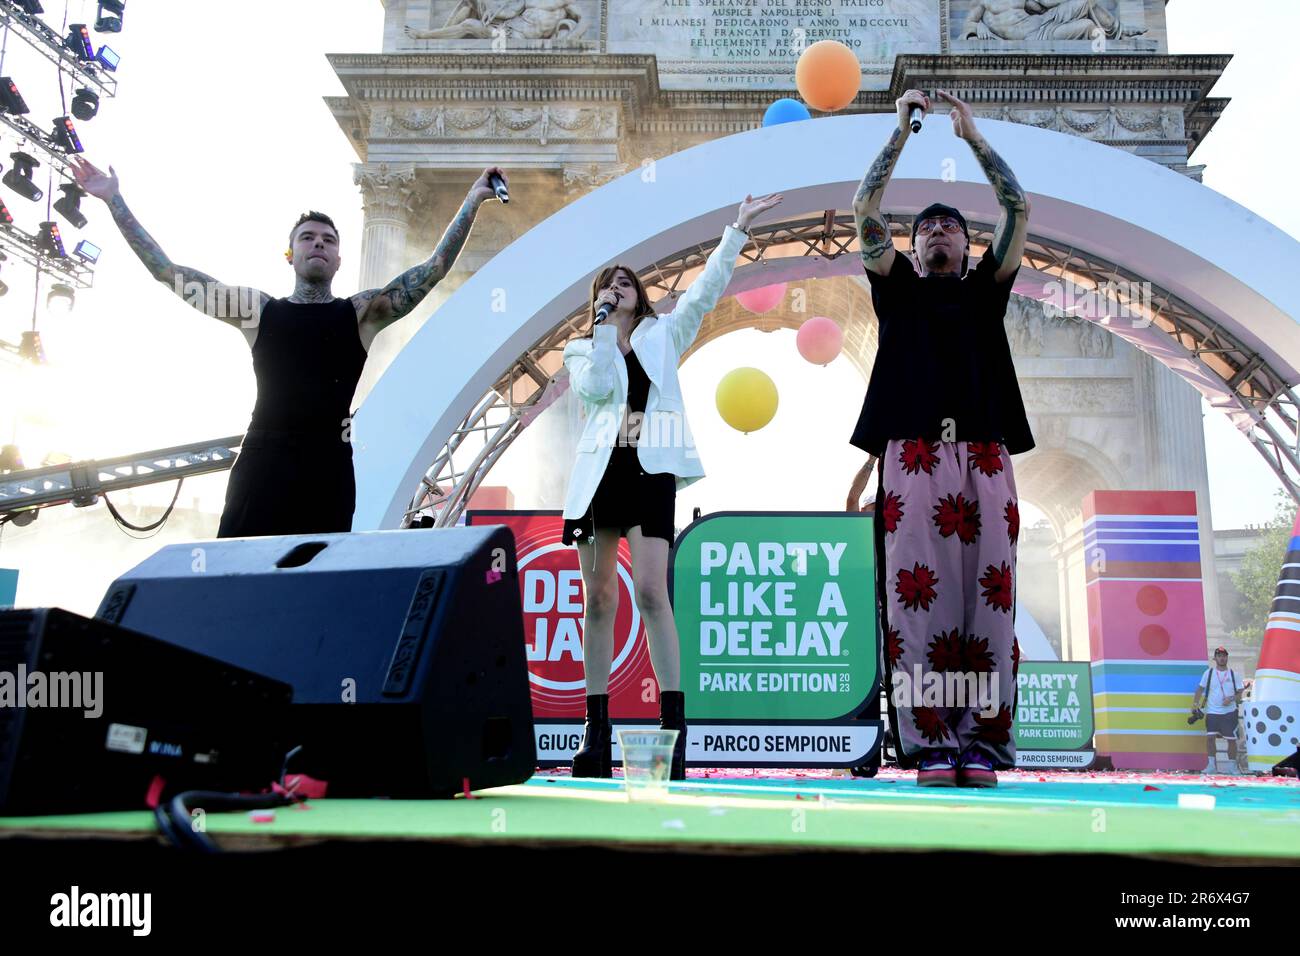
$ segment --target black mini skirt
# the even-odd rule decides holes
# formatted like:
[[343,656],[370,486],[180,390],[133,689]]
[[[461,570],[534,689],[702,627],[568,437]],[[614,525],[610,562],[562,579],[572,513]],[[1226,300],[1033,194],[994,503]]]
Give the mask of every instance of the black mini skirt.
[[639,463],[636,446],[621,444],[614,447],[604,474],[584,515],[576,519],[565,519],[562,540],[565,545],[593,541],[595,528],[617,528],[624,538],[631,528],[640,526],[643,537],[659,537],[673,544],[675,533],[676,475],[667,472],[647,474]]

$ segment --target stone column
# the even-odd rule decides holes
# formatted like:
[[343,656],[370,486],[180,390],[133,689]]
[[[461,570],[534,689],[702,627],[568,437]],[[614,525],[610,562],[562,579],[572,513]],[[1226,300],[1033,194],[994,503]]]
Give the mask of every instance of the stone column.
[[407,241],[413,205],[417,191],[414,163],[354,163],[354,183],[360,187],[363,201],[364,223],[362,240],[360,289],[369,289],[382,286],[407,266]]
[[1059,539],[1048,551],[1057,561],[1061,617],[1061,659],[1068,661],[1087,661],[1092,658],[1087,605],[1086,564],[1088,557],[1084,550],[1082,520],[1076,517],[1063,523]]

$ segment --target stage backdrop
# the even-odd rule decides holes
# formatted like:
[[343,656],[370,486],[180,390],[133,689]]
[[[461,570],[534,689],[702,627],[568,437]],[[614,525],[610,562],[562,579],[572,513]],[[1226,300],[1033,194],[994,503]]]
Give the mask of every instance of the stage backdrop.
[[[671,587],[682,654],[682,681],[690,726],[686,761],[693,766],[841,767],[877,760],[881,726],[878,719],[855,719],[880,692],[870,516],[837,512],[713,514],[690,525],[679,535],[670,559]],[[467,511],[468,524],[505,524],[515,533],[540,766],[567,764],[580,743],[585,701],[581,662],[582,584],[576,549],[561,545],[563,518],[559,511]],[[636,612],[628,546],[624,540],[619,548],[619,605],[610,686],[610,712],[617,728],[657,724],[659,689],[650,665],[643,624]]]

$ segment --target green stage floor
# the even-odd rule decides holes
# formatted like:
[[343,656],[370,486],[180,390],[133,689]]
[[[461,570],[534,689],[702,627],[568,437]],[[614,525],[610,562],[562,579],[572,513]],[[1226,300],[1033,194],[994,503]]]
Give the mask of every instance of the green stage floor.
[[[247,814],[210,814],[206,830],[224,847],[293,845],[325,839],[400,839],[476,841],[536,844],[542,842],[815,850],[957,850],[1020,853],[1116,853],[1222,861],[1233,859],[1275,863],[1300,862],[1300,784],[1274,779],[1228,784],[1145,782],[1131,777],[1072,781],[1004,780],[995,790],[918,789],[911,775],[861,781],[849,778],[695,779],[674,785],[667,803],[628,804],[620,782],[537,775],[524,785],[481,791],[473,798],[444,801],[316,800],[304,808],[279,809],[272,823],[253,822]],[[64,836],[153,834],[150,813],[125,813],[0,819],[0,835]],[[1179,807],[1179,794],[1213,796],[1214,810]]]

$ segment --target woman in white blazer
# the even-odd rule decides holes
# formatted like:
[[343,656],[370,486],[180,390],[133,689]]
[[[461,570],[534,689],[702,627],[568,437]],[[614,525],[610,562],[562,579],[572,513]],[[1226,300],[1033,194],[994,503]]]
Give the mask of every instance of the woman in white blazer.
[[[781,196],[747,197],[702,271],[681,297],[671,314],[657,317],[634,270],[617,264],[603,269],[593,280],[591,299],[593,334],[569,341],[563,354],[572,387],[583,403],[586,419],[566,493],[563,542],[577,545],[585,589],[583,639],[587,715],[582,745],[573,758],[573,776],[611,777],[611,731],[608,703],[614,620],[618,607],[617,554],[620,538],[626,536],[631,552],[636,603],[646,625],[651,659],[659,685],[661,727],[679,730],[671,771],[671,779],[683,779],[687,731],[680,679],[678,638],[668,594],[667,563],[674,534],[675,492],[705,476],[686,418],[677,371],[678,361],[694,340],[703,319],[726,289],[753,218],[781,202]],[[603,304],[612,307],[602,322],[597,314]]]

